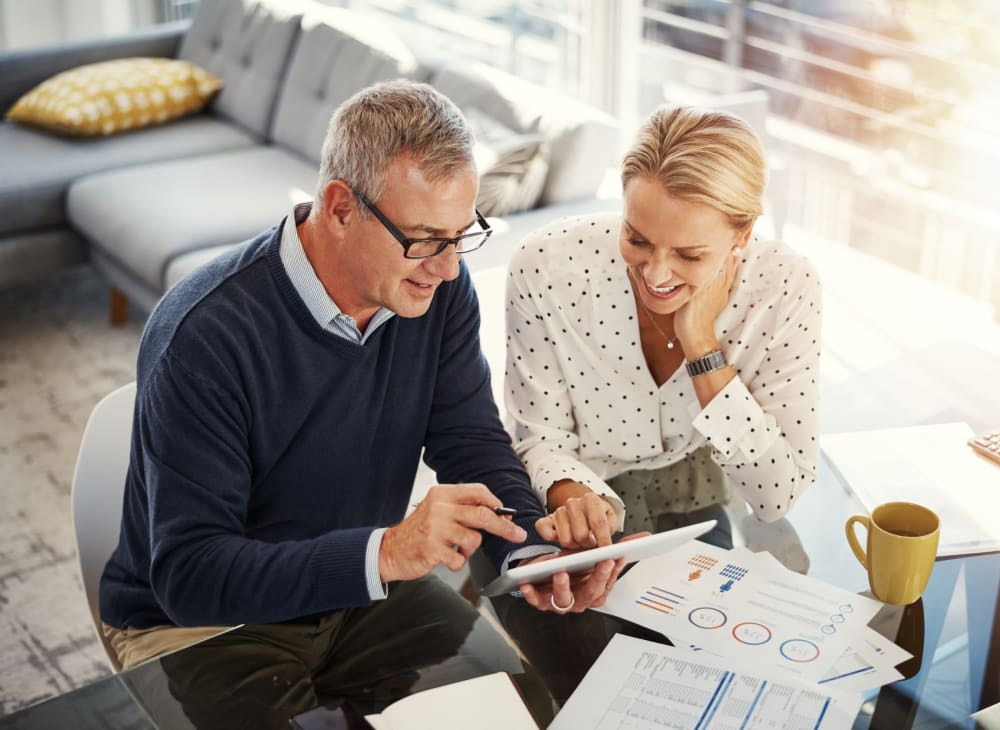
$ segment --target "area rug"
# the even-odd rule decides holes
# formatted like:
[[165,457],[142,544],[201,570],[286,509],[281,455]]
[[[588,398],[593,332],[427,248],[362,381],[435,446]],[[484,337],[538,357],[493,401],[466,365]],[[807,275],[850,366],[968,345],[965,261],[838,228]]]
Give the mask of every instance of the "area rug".
[[70,486],[81,434],[92,407],[107,393],[135,378],[135,356],[145,316],[135,312],[124,327],[111,327],[107,321],[108,288],[91,268],[86,267],[51,276],[43,282],[0,289],[0,546],[0,716],[83,685],[110,672],[94,631],[78,572],[70,510]]

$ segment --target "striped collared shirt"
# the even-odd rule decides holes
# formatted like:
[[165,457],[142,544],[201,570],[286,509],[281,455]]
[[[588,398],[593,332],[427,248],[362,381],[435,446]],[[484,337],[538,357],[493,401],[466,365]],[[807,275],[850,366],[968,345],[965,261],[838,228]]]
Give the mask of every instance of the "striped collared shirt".
[[396,314],[382,306],[371,319],[364,333],[360,331],[354,318],[344,313],[327,293],[305,252],[297,232],[297,225],[303,222],[309,215],[313,203],[307,202],[295,206],[283,229],[280,247],[280,259],[295,289],[318,324],[325,330],[357,344],[364,344],[379,327]]

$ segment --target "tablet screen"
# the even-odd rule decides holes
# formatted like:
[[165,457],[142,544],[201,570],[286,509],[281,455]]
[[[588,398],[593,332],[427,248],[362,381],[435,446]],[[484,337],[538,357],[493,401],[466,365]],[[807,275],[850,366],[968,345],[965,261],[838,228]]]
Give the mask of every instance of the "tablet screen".
[[564,554],[542,561],[515,567],[482,588],[481,593],[486,596],[493,596],[517,590],[519,585],[526,582],[533,584],[545,582],[556,572],[565,571],[571,573],[585,572],[603,560],[625,558],[627,562],[633,562],[643,558],[664,553],[711,530],[716,524],[715,519],[679,528],[606,546]]

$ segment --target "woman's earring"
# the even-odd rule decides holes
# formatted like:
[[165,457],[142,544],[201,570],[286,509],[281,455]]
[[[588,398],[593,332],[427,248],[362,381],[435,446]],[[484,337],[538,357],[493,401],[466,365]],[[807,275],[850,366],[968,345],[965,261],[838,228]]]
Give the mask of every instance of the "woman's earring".
[[734,247],[732,250],[732,256],[738,258],[742,255],[743,248],[739,247]]

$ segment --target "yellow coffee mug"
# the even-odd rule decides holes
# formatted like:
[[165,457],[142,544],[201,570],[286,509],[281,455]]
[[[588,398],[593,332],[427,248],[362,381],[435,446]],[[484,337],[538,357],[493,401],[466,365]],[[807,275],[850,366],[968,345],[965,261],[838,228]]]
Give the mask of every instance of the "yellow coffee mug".
[[[929,580],[936,556],[941,522],[933,511],[920,505],[906,502],[891,502],[880,505],[873,510],[870,516],[854,515],[846,521],[845,530],[848,541],[856,557],[868,573],[870,587],[875,596],[886,603],[901,605],[911,604],[920,597]],[[863,524],[867,532],[867,550],[862,550],[854,528],[855,524]]]

